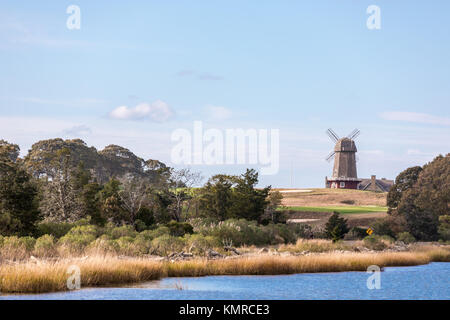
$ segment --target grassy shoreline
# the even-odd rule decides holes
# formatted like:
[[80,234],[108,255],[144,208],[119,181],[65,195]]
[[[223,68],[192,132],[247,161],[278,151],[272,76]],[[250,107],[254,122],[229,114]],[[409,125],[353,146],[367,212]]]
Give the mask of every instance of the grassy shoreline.
[[409,266],[426,264],[432,262],[450,262],[450,247],[443,247],[427,246],[415,251],[403,252],[387,252],[365,253],[347,252],[343,253],[331,252],[306,256],[277,256],[263,255],[225,259],[209,260],[205,258],[172,262],[168,261],[159,261],[142,258],[131,258],[122,259],[112,256],[97,256],[84,259],[65,259],[54,261],[40,261],[36,262],[28,261],[10,265],[2,265],[0,271],[0,294],[37,293],[67,291],[68,267],[75,264],[81,269],[81,284],[82,288],[90,287],[122,285],[161,279],[167,277],[194,277],[220,275],[282,275],[298,273],[334,272],[355,271],[365,271],[369,265],[377,265],[381,267],[396,266]]

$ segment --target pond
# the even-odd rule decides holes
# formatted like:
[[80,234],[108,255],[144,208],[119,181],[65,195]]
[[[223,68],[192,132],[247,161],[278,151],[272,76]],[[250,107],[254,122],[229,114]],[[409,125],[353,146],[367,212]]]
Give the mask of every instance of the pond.
[[141,284],[131,287],[109,288],[87,288],[76,291],[33,295],[3,295],[0,299],[69,299],[73,300],[96,299],[166,299],[175,300],[202,299],[206,300],[223,299],[273,300],[286,299],[397,299],[435,299],[446,300],[450,299],[450,263],[431,263],[427,265],[408,267],[387,267],[380,273],[381,289],[367,289],[367,279],[372,275],[364,272],[317,273],[270,276],[212,276],[196,278],[168,278]]

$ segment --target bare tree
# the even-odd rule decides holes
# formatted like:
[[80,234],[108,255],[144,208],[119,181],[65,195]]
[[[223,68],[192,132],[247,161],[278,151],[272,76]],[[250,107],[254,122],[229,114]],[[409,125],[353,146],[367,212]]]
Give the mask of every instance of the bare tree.
[[[173,210],[173,215],[176,221],[180,221],[184,202],[192,198],[192,188],[197,185],[201,182],[203,178],[200,173],[196,172],[192,172],[189,168],[185,168],[181,169],[171,169],[170,181],[171,193],[173,197],[174,201]],[[189,200],[188,202],[188,211],[189,209]]]
[[138,212],[148,199],[150,188],[149,184],[146,180],[137,178],[132,178],[130,179],[126,179],[123,183],[123,190],[120,191],[119,194],[123,208],[129,215],[130,221],[133,225],[134,223]]
[[71,180],[71,168],[69,162],[70,152],[65,149],[61,149],[55,156],[51,163],[51,170],[47,176],[47,180],[44,187],[43,200],[41,203],[40,208],[45,218],[54,221],[67,222],[75,221],[81,218],[83,214],[82,208],[77,198],[77,192]]

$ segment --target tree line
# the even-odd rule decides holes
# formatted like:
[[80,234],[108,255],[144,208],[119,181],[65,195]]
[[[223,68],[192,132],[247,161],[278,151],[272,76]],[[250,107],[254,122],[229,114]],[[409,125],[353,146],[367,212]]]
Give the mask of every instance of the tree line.
[[[100,178],[92,164],[88,168],[77,152],[57,139],[56,143],[59,148],[43,148],[41,144],[23,159],[19,158],[19,146],[0,140],[0,235],[31,236],[35,234],[37,224],[42,221],[61,223],[70,223],[88,218],[92,224],[103,226],[107,223],[118,225],[129,225],[140,231],[148,229],[157,224],[166,224],[171,221],[182,222],[195,217],[211,218],[217,221],[221,221],[232,218],[254,220],[260,223],[278,222],[279,218],[275,210],[281,202],[281,196],[278,192],[270,193],[271,187],[257,189],[258,173],[250,168],[240,176],[224,175],[216,175],[210,178],[202,188],[195,188],[202,180],[201,175],[188,169],[176,169],[168,167],[161,163],[145,171],[139,171],[141,163],[128,154],[124,159],[130,159],[131,164],[121,159],[119,171],[122,170],[122,176],[110,176],[107,181],[103,173]],[[125,166],[134,168],[123,172]],[[116,150],[124,151],[119,146]],[[83,145],[76,142],[78,147]]]

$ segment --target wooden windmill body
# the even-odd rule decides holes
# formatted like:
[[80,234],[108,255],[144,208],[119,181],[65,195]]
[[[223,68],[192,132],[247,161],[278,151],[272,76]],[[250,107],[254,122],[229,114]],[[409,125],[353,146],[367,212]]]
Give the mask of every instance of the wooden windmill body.
[[334,156],[334,163],[332,175],[329,179],[326,176],[325,183],[326,187],[330,188],[357,189],[358,185],[362,180],[357,178],[356,155],[357,149],[354,140],[360,133],[360,131],[356,129],[346,137],[340,139],[333,130],[329,129],[326,132],[335,144],[333,151],[328,156],[325,160],[330,161]]

